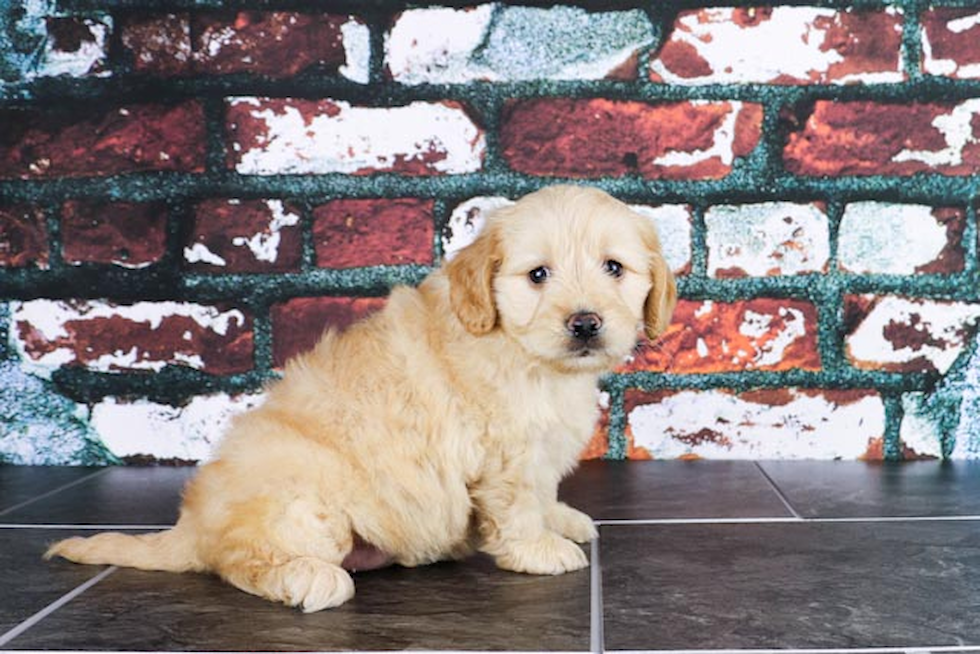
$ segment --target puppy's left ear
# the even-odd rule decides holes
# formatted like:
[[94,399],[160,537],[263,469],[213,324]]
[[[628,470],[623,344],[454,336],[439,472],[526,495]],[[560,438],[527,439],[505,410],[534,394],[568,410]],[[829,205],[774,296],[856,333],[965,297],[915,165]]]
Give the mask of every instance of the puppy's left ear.
[[646,299],[644,309],[644,317],[645,333],[650,340],[654,340],[666,330],[677,302],[677,292],[675,279],[662,255],[657,251],[651,260],[650,271],[652,282],[652,287]]
[[482,335],[488,333],[496,326],[497,312],[493,289],[493,278],[500,261],[498,237],[493,229],[488,226],[473,243],[462,249],[446,266],[446,272],[450,285],[450,303],[454,312],[467,331],[475,335]]

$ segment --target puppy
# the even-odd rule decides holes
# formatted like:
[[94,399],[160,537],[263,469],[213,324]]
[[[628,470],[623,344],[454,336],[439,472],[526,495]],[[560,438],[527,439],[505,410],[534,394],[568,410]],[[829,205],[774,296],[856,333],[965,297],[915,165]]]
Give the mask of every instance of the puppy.
[[580,544],[597,536],[591,518],[557,500],[558,482],[573,469],[597,419],[596,381],[631,352],[642,329],[652,338],[664,331],[676,300],[676,288],[651,223],[605,193],[584,187],[556,186],[535,192],[491,216],[478,239],[415,288],[395,288],[383,310],[341,333],[328,332],[313,350],[292,360],[261,406],[235,419],[212,461],[202,467],[185,490],[178,523],[168,531],[135,536],[111,533],[57,542],[46,553],[82,563],[119,565],[152,570],[212,572],[246,592],[312,612],[342,604],[355,594],[349,570],[393,564],[416,566],[484,551],[503,569],[535,574],[559,574],[589,565]]

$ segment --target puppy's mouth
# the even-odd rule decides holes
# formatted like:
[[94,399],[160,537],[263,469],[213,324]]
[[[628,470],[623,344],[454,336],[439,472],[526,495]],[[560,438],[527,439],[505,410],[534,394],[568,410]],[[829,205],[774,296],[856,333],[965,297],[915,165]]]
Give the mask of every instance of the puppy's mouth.
[[606,347],[601,337],[594,337],[586,340],[574,339],[570,340],[567,346],[567,351],[570,358],[575,359],[586,359],[599,356],[604,356],[606,353]]

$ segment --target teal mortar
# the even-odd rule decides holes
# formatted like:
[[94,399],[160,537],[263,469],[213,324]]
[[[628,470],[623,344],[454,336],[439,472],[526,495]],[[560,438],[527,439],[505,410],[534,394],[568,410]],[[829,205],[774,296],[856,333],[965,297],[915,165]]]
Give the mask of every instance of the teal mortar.
[[[110,54],[110,78],[20,80],[27,64],[8,46],[0,51],[0,107],[27,107],[69,102],[102,106],[188,96],[204,99],[210,132],[205,174],[151,173],[96,179],[0,181],[0,202],[38,204],[48,211],[52,253],[49,270],[0,270],[0,299],[60,298],[171,299],[198,302],[234,301],[255,315],[256,365],[254,372],[220,378],[173,366],[156,375],[112,375],[62,369],[43,387],[75,402],[90,403],[110,395],[128,395],[177,404],[196,394],[220,391],[232,393],[256,389],[276,374],[272,369],[270,306],[288,298],[307,295],[383,295],[395,284],[417,284],[430,270],[429,266],[373,267],[348,270],[317,269],[313,259],[311,207],[335,197],[423,197],[436,199],[434,258],[442,256],[439,236],[455,204],[479,194],[517,196],[555,182],[589,183],[636,203],[688,203],[694,208],[692,273],[679,281],[680,294],[685,298],[725,300],[770,297],[804,299],[820,307],[818,330],[822,371],[746,372],[695,375],[640,373],[608,376],[602,383],[611,396],[609,459],[626,456],[624,396],[627,389],[746,389],[763,387],[868,388],[879,390],[886,402],[886,457],[900,458],[901,395],[943,389],[939,375],[859,371],[847,365],[842,348],[841,297],[853,293],[894,293],[927,298],[980,302],[977,204],[980,175],[961,177],[940,176],[811,178],[790,176],[782,168],[781,155],[785,132],[780,113],[818,100],[951,101],[980,96],[980,82],[927,78],[919,70],[922,47],[918,32],[918,13],[930,5],[976,7],[968,0],[927,3],[916,0],[850,3],[865,8],[900,7],[906,16],[903,56],[910,78],[903,84],[789,87],[758,85],[669,86],[645,81],[648,63],[677,11],[696,6],[689,1],[602,3],[608,7],[644,10],[653,23],[652,46],[641,56],[639,81],[543,81],[407,87],[383,79],[383,29],[404,3],[387,0],[332,2],[329,11],[359,13],[371,27],[371,84],[363,85],[308,73],[284,81],[249,75],[150,81],[132,74],[116,48]],[[506,100],[535,97],[598,97],[639,101],[740,100],[764,105],[763,140],[726,178],[714,181],[664,181],[630,177],[577,180],[534,177],[509,171],[496,138],[502,108]],[[221,131],[224,95],[327,97],[368,105],[400,105],[411,101],[448,99],[462,102],[487,133],[485,169],[475,174],[426,178],[384,174],[363,177],[342,175],[245,177],[225,169]],[[826,201],[835,228],[844,204],[861,199],[968,207],[965,271],[951,275],[890,276],[845,274],[836,270],[836,236],[827,275],[719,280],[707,278],[703,211],[712,204],[772,201]],[[191,205],[200,198],[213,197],[287,198],[305,207],[304,265],[298,273],[284,275],[201,275],[182,271],[179,247]],[[66,266],[56,254],[61,242],[57,228],[60,202],[71,197],[139,201],[166,200],[172,208],[167,259],[141,271],[111,270],[97,266]],[[324,10],[323,5],[301,0],[279,3],[266,0],[127,0],[120,12],[234,8]],[[120,5],[103,0],[61,0],[60,11],[110,13]],[[966,351],[953,370],[977,364],[977,357]],[[0,344],[0,361],[13,359],[8,347]],[[842,4],[824,0],[806,4],[839,8]],[[10,18],[0,18],[0,28],[10,30]],[[0,16],[9,16],[12,5],[7,1]],[[28,40],[16,48],[37,46]],[[7,320],[0,312],[0,332]]]

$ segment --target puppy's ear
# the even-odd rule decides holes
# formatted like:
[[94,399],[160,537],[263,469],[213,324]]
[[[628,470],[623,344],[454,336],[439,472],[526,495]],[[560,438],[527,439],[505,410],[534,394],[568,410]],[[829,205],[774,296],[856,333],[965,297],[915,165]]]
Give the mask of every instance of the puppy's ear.
[[497,314],[493,291],[493,277],[500,263],[499,246],[499,238],[489,226],[477,238],[474,242],[460,251],[453,260],[446,265],[446,272],[450,285],[450,301],[452,309],[467,331],[475,335],[482,335],[488,333],[496,326]]
[[674,277],[662,255],[656,251],[649,267],[652,280],[652,287],[646,299],[644,309],[644,322],[646,335],[651,340],[655,339],[666,330],[677,302],[677,291]]

